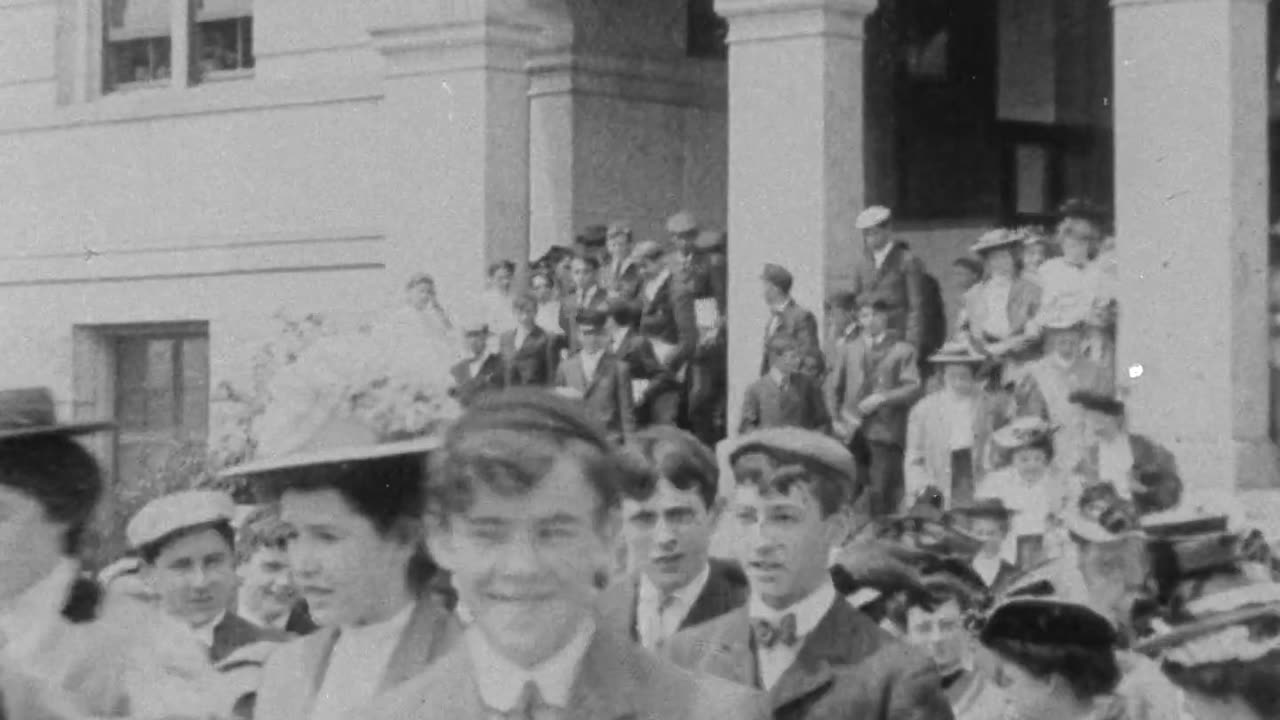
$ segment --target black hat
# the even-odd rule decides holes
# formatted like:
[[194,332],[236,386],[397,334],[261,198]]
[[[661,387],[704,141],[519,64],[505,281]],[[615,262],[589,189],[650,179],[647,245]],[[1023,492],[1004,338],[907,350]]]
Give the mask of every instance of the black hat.
[[108,421],[87,421],[67,423],[59,423],[56,418],[55,405],[51,391],[46,388],[19,388],[0,391],[0,440],[6,440],[44,436],[72,436],[88,434],[113,428],[114,424]]
[[608,234],[608,228],[604,225],[592,225],[585,228],[580,236],[578,236],[577,241],[587,246],[604,245]]
[[583,309],[576,315],[575,320],[578,326],[581,330],[592,331],[600,331],[605,328],[608,315],[606,312],[594,309]]
[[1069,402],[1080,405],[1086,409],[1117,417],[1124,416],[1125,406],[1123,402],[1109,395],[1090,391],[1078,390],[1070,393]]
[[993,610],[980,633],[981,640],[985,645],[997,640],[1010,640],[1038,645],[1067,645],[1106,648],[1115,647],[1118,637],[1116,628],[1104,615],[1084,604],[1053,597],[1019,597],[1005,601]]
[[953,515],[972,518],[988,518],[1006,521],[1017,511],[1006,506],[1001,499],[992,497],[976,499],[964,504],[954,506],[950,511]]

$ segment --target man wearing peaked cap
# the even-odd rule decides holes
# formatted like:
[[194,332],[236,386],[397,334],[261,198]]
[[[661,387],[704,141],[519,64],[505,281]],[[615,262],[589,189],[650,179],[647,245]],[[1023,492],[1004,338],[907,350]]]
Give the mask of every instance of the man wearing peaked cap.
[[[682,281],[679,273],[674,271],[667,260],[663,245],[648,239],[638,244],[633,254],[641,283],[637,297],[642,303],[638,329],[649,341],[668,375],[683,383],[698,346],[699,334],[695,305],[696,299],[687,282]],[[677,404],[661,403],[654,406],[649,419],[651,423],[676,425],[681,411]]]
[[[217,679],[200,646],[176,623],[153,608],[121,594],[111,594],[81,575],[80,553],[85,532],[104,486],[99,464],[75,438],[111,428],[106,422],[58,423],[53,395],[45,388],[0,389],[0,498],[6,508],[5,532],[0,534],[0,634],[4,639],[0,662],[32,671],[41,685],[65,696],[82,716],[118,717],[124,707],[142,717],[216,716],[230,709],[207,691]],[[7,711],[25,713],[9,704]]]
[[126,533],[128,541],[144,562],[143,573],[156,592],[161,608],[187,626],[208,652],[211,661],[217,663],[241,647],[263,641],[283,641],[288,637],[285,633],[259,627],[241,618],[229,609],[235,592],[234,535],[231,523],[235,508],[229,495],[211,491],[185,491],[160,497],[146,504],[128,523]]
[[699,230],[699,225],[693,214],[685,210],[681,210],[669,217],[666,223],[666,232],[674,238],[683,236],[687,236],[691,240],[695,238]]
[[1085,389],[1073,392],[1067,399],[1083,410],[1085,450],[1078,469],[1084,476],[1112,484],[1122,498],[1132,500],[1139,513],[1144,515],[1169,510],[1180,502],[1183,488],[1174,455],[1166,448],[1149,437],[1128,431],[1124,403],[1112,395]]
[[894,239],[890,211],[886,208],[877,206],[863,210],[854,225],[862,233],[864,245],[862,261],[855,268],[853,291],[860,297],[876,296],[885,299],[891,306],[890,327],[900,335],[901,339],[913,346],[920,357],[937,347],[926,325],[932,322],[925,314],[926,275],[921,260],[913,255],[905,244]]
[[505,384],[506,372],[505,357],[490,350],[490,332],[487,324],[478,321],[470,323],[464,327],[464,335],[469,357],[454,364],[450,371],[455,385],[451,392],[462,406],[469,405],[478,395],[503,388]]
[[773,428],[750,433],[732,441],[728,451],[733,477],[727,516],[741,540],[734,545],[749,582],[747,605],[674,636],[666,648],[670,657],[686,668],[768,691],[774,717],[793,718],[861,717],[876,720],[911,717],[920,720],[943,720],[951,717],[938,676],[927,658],[897,642],[838,594],[828,567],[829,552],[846,537],[845,499],[854,465],[851,455],[840,443],[819,433],[790,428]]
[[635,431],[635,413],[630,371],[626,363],[612,352],[606,327],[607,313],[597,310],[583,310],[577,317],[576,324],[579,335],[579,351],[564,361],[558,368],[554,387],[566,387],[581,394],[583,403],[592,415],[607,431],[615,441],[622,442]]
[[770,319],[765,329],[762,347],[761,375],[767,374],[769,367],[768,345],[775,336],[789,336],[795,344],[800,360],[800,371],[816,379],[822,378],[824,361],[819,345],[818,323],[815,314],[796,303],[791,294],[794,281],[792,273],[781,265],[769,263],[763,267],[761,278],[764,298],[770,309]]

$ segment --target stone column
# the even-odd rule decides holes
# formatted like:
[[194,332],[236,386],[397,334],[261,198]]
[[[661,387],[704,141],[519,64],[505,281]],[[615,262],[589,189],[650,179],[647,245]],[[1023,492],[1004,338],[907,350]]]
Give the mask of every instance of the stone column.
[[528,256],[528,83],[524,64],[541,28],[533,16],[507,9],[516,4],[494,0],[381,0],[371,8],[370,33],[386,61],[385,97],[381,109],[390,178],[352,178],[352,182],[372,182],[384,189],[388,199],[384,221],[393,250],[389,254],[390,282],[403,283],[413,272],[426,271],[435,276],[441,297],[453,314],[465,318],[483,289],[486,263],[501,259],[523,262]]
[[744,387],[758,377],[768,314],[758,279],[766,262],[780,263],[795,275],[795,300],[819,314],[831,279],[845,275],[855,256],[854,218],[862,206],[864,190],[863,127],[863,30],[866,17],[877,7],[874,0],[718,0],[716,10],[729,21],[729,306],[729,423],[736,430]]
[[1136,431],[1152,435],[1175,451],[1188,490],[1199,493],[1276,484],[1274,447],[1268,438],[1268,336],[1267,313],[1268,137],[1267,1],[1263,0],[1113,0],[1115,30],[1115,119],[1117,236],[1121,279],[1118,368],[1130,385],[1130,423]]

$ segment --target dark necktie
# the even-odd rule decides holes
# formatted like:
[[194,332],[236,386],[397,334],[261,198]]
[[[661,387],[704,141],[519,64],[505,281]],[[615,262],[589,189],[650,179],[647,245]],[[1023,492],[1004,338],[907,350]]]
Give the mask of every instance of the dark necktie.
[[766,649],[770,649],[780,645],[787,647],[794,646],[797,641],[796,618],[794,613],[789,613],[780,618],[777,623],[761,618],[752,618],[751,623],[752,631],[758,647]]

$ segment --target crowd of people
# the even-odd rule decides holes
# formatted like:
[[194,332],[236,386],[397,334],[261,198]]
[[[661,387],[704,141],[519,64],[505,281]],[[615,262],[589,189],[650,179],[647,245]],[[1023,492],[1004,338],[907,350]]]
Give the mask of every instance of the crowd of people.
[[[252,458],[222,473],[250,487],[259,504],[242,508],[221,490],[193,489],[151,499],[126,525],[130,554],[96,573],[80,561],[85,530],[107,490],[99,464],[78,438],[111,430],[109,423],[58,423],[47,389],[0,389],[0,720],[110,717],[287,720],[478,718],[613,720],[640,718],[1194,720],[1280,717],[1280,567],[1258,529],[1184,503],[1175,458],[1155,440],[1129,431],[1113,381],[1114,295],[1109,289],[1103,220],[1087,206],[1068,206],[1053,240],[1029,229],[986,232],[956,270],[974,275],[951,333],[931,309],[933,279],[893,232],[891,211],[872,207],[857,218],[868,252],[853,288],[830,297],[827,332],[790,297],[794,276],[777,264],[761,268],[762,300],[770,305],[759,380],[746,389],[740,428],[724,427],[724,234],[703,231],[687,212],[670,218],[670,239],[635,243],[622,223],[586,234],[577,252],[554,250],[528,270],[527,292],[512,292],[517,267],[494,264],[485,307],[458,321],[439,304],[430,276],[412,278],[408,305],[377,328],[373,354],[412,355],[377,364],[377,373],[426,375],[421,357],[450,385],[459,410],[428,402],[412,424],[376,424],[336,385],[344,376],[310,357],[269,401],[281,405]],[[712,556],[712,536],[727,528],[735,539],[725,557]],[[429,394],[430,378],[379,384]],[[461,361],[441,340],[456,332],[467,340]]]

